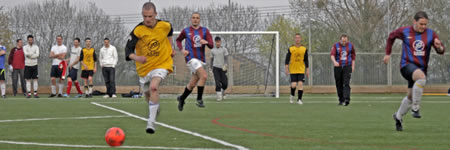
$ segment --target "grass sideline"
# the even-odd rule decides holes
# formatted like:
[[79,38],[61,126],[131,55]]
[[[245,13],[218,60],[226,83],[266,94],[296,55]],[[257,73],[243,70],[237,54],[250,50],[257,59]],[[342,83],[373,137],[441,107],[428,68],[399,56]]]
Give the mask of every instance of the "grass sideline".
[[[337,106],[336,95],[306,94],[304,98],[304,105],[288,104],[288,95],[283,95],[280,99],[261,97],[247,97],[233,96],[222,102],[216,102],[212,95],[205,99],[206,108],[196,108],[193,99],[189,99],[183,112],[177,111],[175,98],[166,97],[161,100],[161,113],[157,121],[163,123],[252,149],[318,149],[328,150],[332,149],[343,150],[353,149],[362,150],[395,149],[409,150],[418,149],[448,149],[450,136],[450,120],[448,116],[450,103],[448,96],[424,96],[422,103],[422,119],[414,119],[408,114],[404,119],[404,132],[396,132],[391,113],[396,111],[404,95],[390,94],[353,94],[350,107]],[[0,149],[31,149],[35,150],[48,149],[105,149],[104,133],[109,128],[115,126],[122,128],[126,133],[126,140],[123,148],[127,146],[132,149],[142,148],[165,149],[234,149],[218,143],[163,127],[157,125],[157,132],[153,135],[146,134],[144,130],[146,122],[90,103],[94,102],[131,113],[146,118],[148,112],[146,103],[141,99],[105,99],[98,97],[90,99],[68,99],[60,98],[50,99],[43,96],[39,99],[28,99],[18,96],[0,100]],[[18,144],[18,142],[53,144],[55,146],[45,146]],[[16,141],[16,144],[6,143],[1,141]],[[73,147],[73,145],[93,146],[91,147]],[[56,145],[65,143],[66,147]]]

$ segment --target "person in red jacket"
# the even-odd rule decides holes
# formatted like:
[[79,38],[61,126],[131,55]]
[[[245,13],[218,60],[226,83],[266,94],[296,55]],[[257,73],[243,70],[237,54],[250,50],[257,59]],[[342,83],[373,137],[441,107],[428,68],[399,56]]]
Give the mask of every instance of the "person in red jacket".
[[9,58],[8,59],[8,63],[10,66],[10,70],[12,70],[13,91],[13,95],[16,96],[17,94],[17,86],[18,80],[20,77],[21,88],[22,86],[23,95],[26,96],[26,88],[24,76],[25,60],[25,58],[23,48],[23,42],[21,39],[17,39],[16,41],[17,43],[16,47],[13,48],[10,52]]

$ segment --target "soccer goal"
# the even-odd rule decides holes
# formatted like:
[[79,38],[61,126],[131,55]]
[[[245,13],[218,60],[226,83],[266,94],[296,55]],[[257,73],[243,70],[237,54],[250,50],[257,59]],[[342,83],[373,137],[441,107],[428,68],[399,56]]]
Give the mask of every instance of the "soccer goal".
[[[279,39],[279,31],[237,31],[233,32],[211,32],[212,38],[219,37],[222,39],[222,47],[225,47],[229,51],[228,62],[227,76],[228,78],[228,85],[227,94],[236,94],[261,95],[279,97],[280,60]],[[183,87],[189,82],[191,75],[185,63],[184,57],[178,50],[174,58],[174,72],[167,77],[162,83],[168,90],[173,89],[184,89]],[[208,73],[208,77],[206,85],[205,92],[210,94],[215,93],[215,82],[211,67],[210,49],[207,49],[205,54],[207,62],[207,66],[205,68]],[[173,47],[177,50],[176,42],[176,38],[181,32],[174,32],[173,39]]]

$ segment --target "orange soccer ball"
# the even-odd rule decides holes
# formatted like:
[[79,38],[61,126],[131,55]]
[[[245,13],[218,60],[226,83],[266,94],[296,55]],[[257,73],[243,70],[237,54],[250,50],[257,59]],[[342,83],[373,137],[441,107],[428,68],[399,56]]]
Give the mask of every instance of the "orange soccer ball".
[[112,127],[106,131],[105,138],[107,144],[113,147],[120,146],[124,143],[125,138],[125,134],[123,130],[120,128],[116,127]]

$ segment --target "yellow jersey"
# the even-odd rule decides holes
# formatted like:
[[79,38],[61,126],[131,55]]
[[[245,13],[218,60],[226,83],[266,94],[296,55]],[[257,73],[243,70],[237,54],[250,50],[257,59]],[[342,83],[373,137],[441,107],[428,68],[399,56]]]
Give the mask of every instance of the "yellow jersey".
[[130,34],[130,37],[127,43],[125,53],[126,51],[126,60],[130,61],[129,55],[134,54],[137,56],[144,56],[147,58],[147,62],[143,64],[136,61],[136,69],[138,76],[143,77],[147,75],[151,71],[155,69],[165,69],[172,73],[173,69],[173,60],[171,55],[172,53],[172,47],[168,37],[171,37],[173,33],[172,27],[170,23],[166,21],[157,20],[156,25],[152,28],[146,26],[142,23],[138,24]]
[[295,46],[291,46],[288,50],[288,52],[286,56],[286,60],[285,64],[288,65],[289,65],[289,70],[290,74],[304,74],[306,69],[307,67],[308,69],[308,55],[306,47],[302,46],[299,47]]
[[87,67],[86,69],[84,65],[80,65],[83,67],[80,69],[85,70],[94,70],[95,64],[97,60],[96,53],[95,55],[95,50],[94,48],[86,49],[88,48],[84,48],[81,50],[80,57],[80,61],[81,61],[88,66]]

